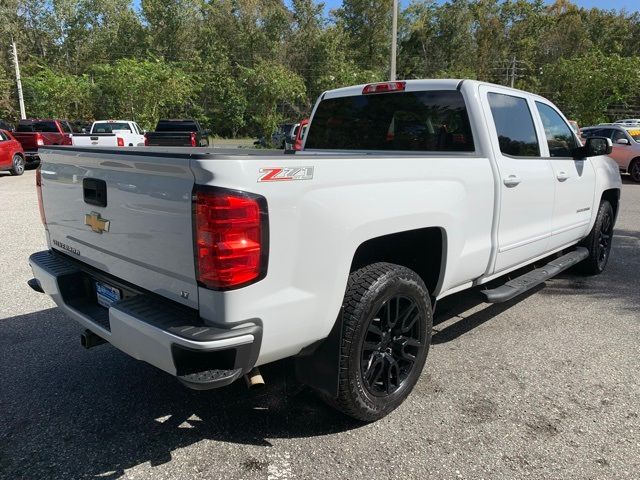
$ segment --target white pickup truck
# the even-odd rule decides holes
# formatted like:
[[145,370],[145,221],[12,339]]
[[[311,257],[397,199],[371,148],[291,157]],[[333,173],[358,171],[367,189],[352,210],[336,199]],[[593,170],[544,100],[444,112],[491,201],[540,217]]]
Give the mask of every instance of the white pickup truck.
[[145,146],[144,130],[141,129],[136,122],[125,120],[101,120],[93,123],[89,134],[74,134],[72,140],[73,146],[82,147],[122,147]]
[[439,298],[485,283],[538,261],[546,265],[485,291],[487,302],[504,302],[574,265],[589,275],[602,272],[609,258],[621,187],[618,166],[609,158],[611,139],[590,136],[583,147],[557,107],[538,95],[469,80],[419,80],[356,86],[323,93],[315,107],[302,152],[293,156],[260,150],[242,153],[201,148],[93,149],[46,147],[41,150],[42,165],[37,180],[42,215],[50,249],[31,255],[32,289],[49,294],[61,309],[87,329],[81,338],[87,348],[106,341],[135,358],[159,367],[192,388],[205,389],[227,385],[261,365],[294,356],[297,376],[347,415],[369,422],[388,414],[408,396],[421,374],[431,340],[433,311]]

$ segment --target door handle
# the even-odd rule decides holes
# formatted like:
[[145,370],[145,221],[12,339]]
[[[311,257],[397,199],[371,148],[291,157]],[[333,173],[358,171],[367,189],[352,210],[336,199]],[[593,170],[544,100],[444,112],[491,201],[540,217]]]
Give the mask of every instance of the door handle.
[[569,175],[565,172],[562,171],[558,173],[557,176],[558,181],[563,182],[570,178],[570,175]]
[[508,175],[510,176],[504,178],[503,181],[504,185],[508,187],[508,188],[512,188],[515,187],[521,183],[521,179],[516,175]]

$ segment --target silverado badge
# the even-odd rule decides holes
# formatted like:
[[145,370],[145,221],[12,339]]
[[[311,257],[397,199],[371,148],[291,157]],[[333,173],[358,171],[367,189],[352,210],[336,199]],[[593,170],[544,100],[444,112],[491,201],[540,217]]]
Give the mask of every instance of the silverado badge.
[[110,221],[101,218],[100,214],[95,212],[90,213],[92,214],[85,214],[85,225],[91,227],[92,231],[102,234],[104,232],[108,232],[110,227]]

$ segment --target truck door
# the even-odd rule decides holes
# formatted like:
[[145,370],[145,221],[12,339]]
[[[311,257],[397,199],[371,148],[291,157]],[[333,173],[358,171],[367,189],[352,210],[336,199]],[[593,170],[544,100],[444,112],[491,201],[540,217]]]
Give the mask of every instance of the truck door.
[[578,146],[578,141],[567,122],[554,106],[541,100],[535,100],[536,116],[539,127],[545,134],[546,139],[541,148],[543,156],[549,160],[554,172],[555,194],[555,201],[552,225],[552,234],[549,246],[549,250],[560,248],[581,239],[588,234],[587,230],[594,212],[591,211],[594,199],[595,183],[595,173],[591,162],[587,159],[573,159],[574,151]]
[[533,112],[535,106],[528,96],[514,91],[497,87],[481,86],[480,91],[485,116],[489,129],[491,143],[499,173],[497,251],[494,272],[500,272],[542,255],[547,251],[551,235],[555,188],[553,170],[548,159],[542,157],[540,145],[543,139],[535,127]]

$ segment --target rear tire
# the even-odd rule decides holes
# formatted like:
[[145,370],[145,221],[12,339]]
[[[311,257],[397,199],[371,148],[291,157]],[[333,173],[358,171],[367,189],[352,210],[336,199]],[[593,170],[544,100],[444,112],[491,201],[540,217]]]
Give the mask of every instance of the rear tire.
[[385,416],[401,404],[411,392],[419,378],[426,360],[431,339],[432,327],[432,311],[428,291],[421,278],[410,269],[389,263],[376,263],[357,270],[350,275],[343,305],[343,327],[339,363],[339,385],[337,399],[328,400],[330,404],[347,415],[359,420],[368,422],[377,420]]
[[25,170],[26,163],[24,158],[21,155],[17,154],[13,157],[12,163],[12,167],[10,170],[10,174],[14,176],[19,176],[23,174]]
[[632,161],[630,165],[629,164],[628,173],[630,174],[631,178],[634,182],[640,182],[640,159],[637,158]]
[[588,237],[583,240],[582,245],[589,250],[589,256],[579,264],[580,271],[588,275],[596,275],[602,273],[609,261],[612,244],[614,224],[614,211],[609,201],[603,200],[600,205],[594,226]]

